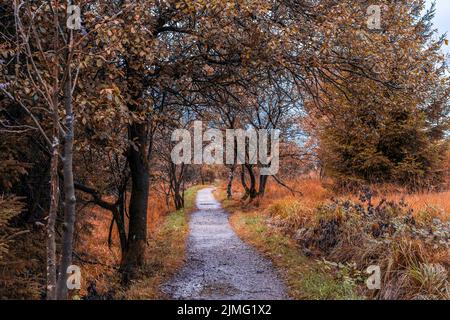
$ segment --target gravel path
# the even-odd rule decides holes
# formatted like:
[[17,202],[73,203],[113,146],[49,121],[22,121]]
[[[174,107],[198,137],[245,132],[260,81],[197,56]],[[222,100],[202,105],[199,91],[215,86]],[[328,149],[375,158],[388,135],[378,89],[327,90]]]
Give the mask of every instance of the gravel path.
[[228,221],[228,214],[215,199],[212,193],[213,188],[207,188],[198,192],[197,199],[197,211],[192,214],[190,225],[190,233],[187,246],[187,261],[181,271],[168,282],[162,286],[162,291],[175,299],[205,299],[218,300],[222,299],[239,300],[249,300],[288,299],[283,283],[279,278],[270,261],[263,257],[254,249],[242,241],[232,229]]

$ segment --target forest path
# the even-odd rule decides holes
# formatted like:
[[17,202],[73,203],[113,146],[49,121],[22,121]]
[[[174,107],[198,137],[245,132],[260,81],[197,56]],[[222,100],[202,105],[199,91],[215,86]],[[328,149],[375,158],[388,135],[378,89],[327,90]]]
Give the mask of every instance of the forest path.
[[240,299],[247,300],[272,300],[288,299],[284,285],[277,274],[270,261],[263,257],[254,249],[242,241],[236,234],[231,227],[228,220],[228,213],[222,209],[220,204],[214,197],[212,187],[198,191],[196,202],[198,210],[192,214],[190,224],[190,232],[187,245],[187,261],[181,271],[168,282],[162,286],[162,291],[175,299],[207,299],[216,300],[225,299],[236,300]]

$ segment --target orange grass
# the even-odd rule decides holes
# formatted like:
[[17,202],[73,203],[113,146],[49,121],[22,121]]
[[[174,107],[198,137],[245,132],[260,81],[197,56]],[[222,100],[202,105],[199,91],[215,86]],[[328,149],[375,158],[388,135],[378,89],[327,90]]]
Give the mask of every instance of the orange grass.
[[[274,201],[286,198],[294,198],[301,199],[307,205],[309,204],[313,206],[331,197],[332,193],[323,186],[318,179],[308,179],[301,179],[286,181],[283,182],[289,186],[290,190],[270,179],[267,185],[264,197],[258,198],[255,202],[257,206],[265,207]],[[243,188],[240,182],[235,180],[233,184],[233,198],[236,199],[240,198],[243,194]],[[218,186],[222,189],[226,189],[226,182],[222,181]]]
[[[286,188],[280,185],[271,179],[269,179],[264,198],[255,200],[255,205],[263,208],[267,207],[276,201],[283,200],[295,199],[299,201],[308,208],[313,208],[331,198],[337,196],[328,188],[326,188],[320,179],[312,177],[305,177],[284,181],[290,188],[301,193],[293,193]],[[374,203],[378,203],[382,199],[398,201],[403,200],[413,209],[416,214],[431,208],[441,212],[438,216],[444,220],[450,220],[450,190],[442,192],[433,192],[409,193],[404,190],[387,186],[381,187],[379,186],[374,188],[378,195],[374,197]],[[234,181],[233,188],[233,198],[237,199],[241,197],[243,193],[243,189],[239,181]],[[338,198],[358,200],[358,195],[352,194],[341,194]],[[221,182],[219,186],[223,189],[226,185],[225,182]],[[330,185],[327,180],[326,185]]]
[[[389,200],[393,200],[400,201],[402,198],[412,208],[413,208],[415,212],[419,212],[425,210],[429,207],[444,210],[445,214],[444,218],[449,219],[450,217],[450,190],[445,192],[433,193],[420,193],[410,194],[400,193],[388,194],[383,197]],[[375,197],[375,200],[380,200],[382,197]]]

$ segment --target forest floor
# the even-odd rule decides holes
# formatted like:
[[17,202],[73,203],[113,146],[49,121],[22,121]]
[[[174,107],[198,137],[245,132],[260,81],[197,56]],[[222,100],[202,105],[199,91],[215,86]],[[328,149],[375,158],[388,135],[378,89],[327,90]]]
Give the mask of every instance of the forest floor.
[[187,259],[185,265],[178,274],[162,286],[162,291],[172,298],[179,299],[237,299],[252,300],[275,299],[285,299],[289,298],[286,292],[285,286],[269,260],[262,256],[254,249],[245,243],[238,237],[229,224],[229,213],[222,209],[220,204],[214,197],[212,188],[207,188],[199,191],[197,197],[197,210],[191,215],[189,236],[187,242]]

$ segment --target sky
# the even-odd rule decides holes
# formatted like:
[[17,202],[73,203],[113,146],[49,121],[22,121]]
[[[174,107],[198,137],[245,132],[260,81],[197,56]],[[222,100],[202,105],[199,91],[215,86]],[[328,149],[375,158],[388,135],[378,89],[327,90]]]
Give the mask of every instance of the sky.
[[[435,0],[436,4],[436,15],[434,19],[434,23],[440,34],[447,32],[447,39],[450,39],[450,0]],[[450,42],[449,45],[444,45],[443,51],[450,54]],[[430,7],[433,0],[427,0],[427,8]]]

